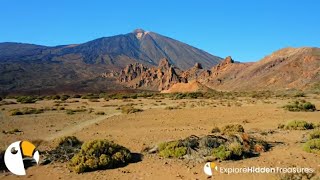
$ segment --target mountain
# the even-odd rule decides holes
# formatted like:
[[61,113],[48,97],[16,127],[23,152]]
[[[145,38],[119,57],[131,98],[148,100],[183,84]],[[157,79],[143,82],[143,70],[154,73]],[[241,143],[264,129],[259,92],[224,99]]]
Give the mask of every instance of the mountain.
[[[137,69],[133,68],[126,71],[122,71],[118,77],[118,81],[130,86],[131,88],[135,88],[157,90],[164,92],[176,92],[197,91],[209,88],[210,89],[229,91],[231,90],[242,91],[265,90],[282,90],[295,89],[302,90],[309,89],[320,83],[320,48],[284,48],[269,55],[257,62],[251,63],[242,63],[236,62],[229,56],[209,70],[203,69],[201,63],[196,63],[192,68],[185,70],[175,69],[170,64],[164,66],[170,67],[175,71],[163,71],[162,63],[160,63],[157,69],[149,69],[138,64],[133,67],[143,67],[141,72],[137,73]],[[158,73],[171,77],[172,81],[160,79]],[[165,86],[162,85],[163,82],[167,82]],[[127,66],[132,68],[131,64]],[[152,77],[151,81],[148,77]]]
[[213,74],[205,84],[210,87],[214,87],[215,89],[226,90],[275,90],[298,89],[302,90],[311,88],[315,85],[320,82],[320,48],[314,48],[306,47],[304,48],[285,48],[277,51],[257,62],[253,63],[230,63],[219,66],[218,68],[212,69]]
[[119,71],[128,64],[141,63],[148,67],[153,67],[158,65],[160,59],[165,58],[176,68],[184,70],[193,66],[196,62],[200,62],[204,68],[209,68],[221,61],[221,58],[215,56],[176,40],[161,35],[156,33],[137,29],[131,33],[101,38],[81,44],[64,45],[52,47],[31,44],[15,43],[0,43],[0,94],[17,93],[27,93],[38,92],[36,93],[57,92],[106,91],[110,90],[127,89],[126,86],[119,84],[111,78],[102,78],[101,74],[106,72]]

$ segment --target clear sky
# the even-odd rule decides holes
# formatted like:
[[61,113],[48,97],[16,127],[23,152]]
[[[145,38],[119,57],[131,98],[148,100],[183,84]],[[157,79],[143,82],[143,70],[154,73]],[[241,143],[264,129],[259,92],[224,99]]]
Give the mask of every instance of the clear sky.
[[204,50],[212,54],[222,57],[230,55],[237,61],[256,61],[276,50],[285,47],[315,46],[320,48],[320,0],[216,0],[160,0],[156,1],[144,0],[127,1],[123,0],[47,0],[0,0],[0,42],[22,42],[53,46],[57,45],[82,43],[96,38],[128,33],[138,28],[155,32],[178,40]]

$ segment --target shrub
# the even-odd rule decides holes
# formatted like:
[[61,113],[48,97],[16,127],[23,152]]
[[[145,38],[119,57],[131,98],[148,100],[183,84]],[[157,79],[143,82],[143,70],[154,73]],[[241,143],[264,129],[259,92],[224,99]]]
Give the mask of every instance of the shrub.
[[77,112],[84,112],[87,110],[83,108],[80,109],[66,109],[66,113],[69,115],[72,115],[76,113]]
[[222,126],[221,132],[222,130],[223,134],[231,134],[235,133],[244,132],[244,129],[242,125],[238,124],[229,124],[231,125],[227,125],[223,127]]
[[73,98],[81,98],[81,95],[77,94],[76,94],[71,97]]
[[62,95],[60,99],[63,101],[64,101],[70,98],[70,96],[68,95]]
[[305,97],[305,93],[301,92],[297,92],[294,96],[295,97]]
[[170,141],[172,142],[167,142],[159,144],[159,155],[166,158],[173,158],[171,157],[179,158],[183,156],[187,153],[187,148],[182,145],[183,144],[178,141]]
[[233,142],[228,145],[228,149],[231,151],[232,155],[240,157],[241,156],[243,152],[243,148],[241,144],[238,142]]
[[219,133],[220,131],[221,130],[217,127],[214,127],[211,131],[211,133]]
[[308,140],[303,146],[303,150],[307,152],[312,153],[319,154],[320,156],[320,139],[310,139],[312,140]]
[[94,114],[98,115],[105,115],[105,112],[101,111],[99,111]]
[[178,109],[182,109],[180,107],[176,106],[169,106],[165,107],[165,110],[171,110]]
[[296,120],[288,122],[286,126],[285,125],[285,129],[292,130],[304,130],[313,129],[314,127],[313,123],[311,123],[304,121],[299,121]]
[[309,102],[307,102],[303,100],[299,101],[294,101],[294,102],[284,106],[282,107],[286,110],[296,112],[303,111],[308,112],[312,112],[316,110],[316,109],[315,105]]
[[82,146],[80,152],[75,155],[71,160],[67,166],[72,171],[79,173],[103,169],[115,168],[124,165],[128,164],[131,159],[131,153],[127,148],[106,140],[92,140],[94,141],[85,142]]
[[121,108],[122,113],[129,114],[138,112],[142,112],[144,110],[135,108],[132,106],[124,106],[122,107]]
[[314,131],[310,133],[308,138],[309,140],[314,139],[320,139],[320,130],[314,130]]
[[81,98],[84,99],[99,99],[99,95],[90,93],[86,95],[82,95]]
[[58,140],[58,145],[61,146],[71,146],[73,147],[77,145],[81,144],[83,143],[74,136],[66,136],[64,137],[63,137],[59,139]]
[[35,103],[37,100],[37,98],[29,96],[21,96],[17,98],[17,102],[24,103],[24,104],[29,103]]

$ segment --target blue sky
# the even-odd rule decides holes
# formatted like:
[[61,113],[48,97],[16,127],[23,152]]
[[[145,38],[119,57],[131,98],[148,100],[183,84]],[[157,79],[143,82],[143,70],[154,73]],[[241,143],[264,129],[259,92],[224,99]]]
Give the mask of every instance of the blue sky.
[[212,54],[223,57],[230,55],[237,61],[256,61],[276,50],[285,47],[315,46],[320,48],[320,1],[316,0],[241,0],[191,0],[187,1],[177,0],[163,0],[159,1],[143,0],[129,1],[119,0],[115,1],[99,0],[56,0],[52,1],[36,0],[0,0],[0,42],[22,42],[53,46],[57,45],[82,43],[96,38],[128,33],[135,29],[140,28],[158,33],[178,40],[204,50]]

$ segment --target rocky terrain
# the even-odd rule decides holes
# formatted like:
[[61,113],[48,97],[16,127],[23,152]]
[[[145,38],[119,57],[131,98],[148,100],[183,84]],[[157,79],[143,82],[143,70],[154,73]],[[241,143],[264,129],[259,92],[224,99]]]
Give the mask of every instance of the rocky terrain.
[[113,77],[117,77],[119,82],[132,88],[136,88],[154,90],[170,90],[164,92],[171,92],[170,88],[175,84],[180,84],[174,87],[176,88],[175,93],[179,88],[181,92],[196,91],[200,88],[189,89],[190,84],[184,86],[180,83],[187,83],[195,81],[208,89],[223,90],[235,90],[239,91],[256,90],[282,90],[295,89],[301,90],[312,89],[320,80],[320,48],[286,48],[275,52],[259,61],[254,63],[240,63],[236,62],[229,56],[209,70],[203,68],[201,63],[197,63],[191,68],[184,71],[169,64],[169,60],[162,60],[157,68],[148,68],[141,64],[133,64],[129,65],[119,74],[112,74]]

